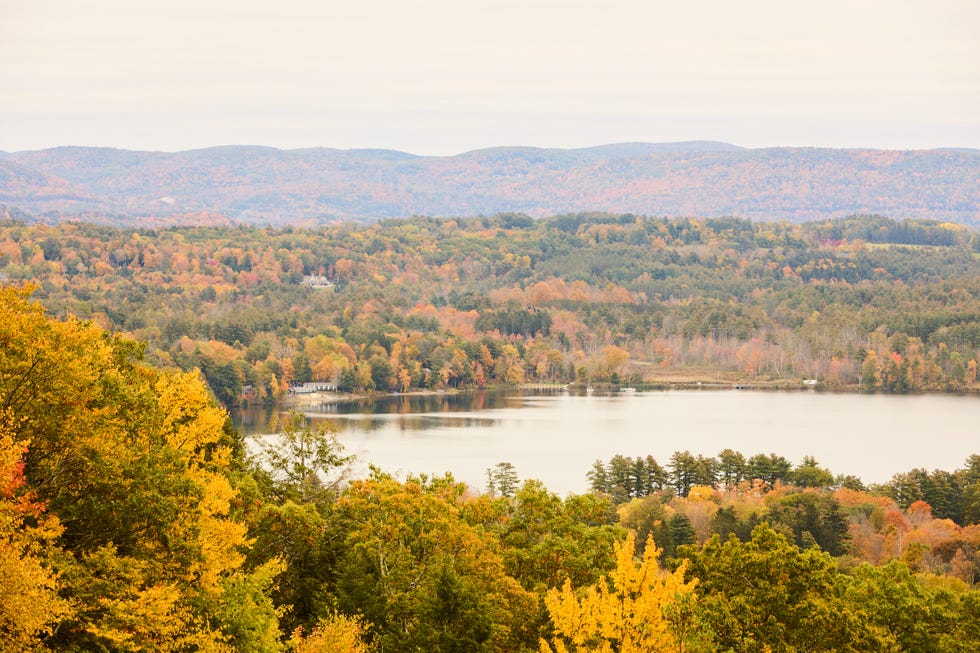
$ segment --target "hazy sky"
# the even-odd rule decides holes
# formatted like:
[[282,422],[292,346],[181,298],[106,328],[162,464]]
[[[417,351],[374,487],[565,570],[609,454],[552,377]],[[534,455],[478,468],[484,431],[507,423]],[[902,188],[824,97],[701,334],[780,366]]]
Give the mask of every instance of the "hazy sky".
[[980,0],[605,0],[234,0],[0,0],[0,149],[10,151],[68,144],[175,150],[223,144],[258,144],[282,147],[385,147],[425,154],[446,154],[495,145],[580,146],[627,141],[722,140],[752,147],[776,145],[903,148],[980,147]]

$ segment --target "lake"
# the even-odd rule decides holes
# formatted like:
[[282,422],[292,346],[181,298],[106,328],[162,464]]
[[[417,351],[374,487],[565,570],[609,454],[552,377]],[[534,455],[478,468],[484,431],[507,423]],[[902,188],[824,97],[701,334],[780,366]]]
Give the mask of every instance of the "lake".
[[[362,472],[370,463],[402,477],[408,473],[440,474],[449,470],[458,479],[483,490],[487,469],[503,461],[512,463],[521,479],[538,478],[557,494],[587,492],[586,474],[595,459],[606,461],[615,454],[653,456],[665,467],[676,450],[712,456],[729,447],[746,455],[776,453],[796,463],[809,454],[835,474],[854,474],[868,483],[887,481],[894,473],[917,468],[953,470],[962,466],[968,455],[980,452],[980,399],[973,397],[942,395],[869,395],[814,392],[710,391],[691,390],[575,396],[566,392],[483,392],[468,394],[408,395],[322,405],[304,409],[314,422],[332,425],[349,453],[357,454]],[[247,435],[267,434],[274,429],[277,409],[254,407],[233,412],[233,421]]]

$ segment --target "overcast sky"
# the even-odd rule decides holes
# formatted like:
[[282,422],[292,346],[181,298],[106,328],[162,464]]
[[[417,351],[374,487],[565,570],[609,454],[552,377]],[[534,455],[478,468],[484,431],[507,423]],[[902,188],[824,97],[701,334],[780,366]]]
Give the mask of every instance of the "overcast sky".
[[572,147],[629,141],[721,140],[751,147],[780,145],[883,148],[980,147],[980,0],[605,0],[257,0],[0,0],[0,149],[10,151],[72,144],[175,151],[224,144],[257,144],[281,147],[383,147],[425,154],[449,154],[496,145]]

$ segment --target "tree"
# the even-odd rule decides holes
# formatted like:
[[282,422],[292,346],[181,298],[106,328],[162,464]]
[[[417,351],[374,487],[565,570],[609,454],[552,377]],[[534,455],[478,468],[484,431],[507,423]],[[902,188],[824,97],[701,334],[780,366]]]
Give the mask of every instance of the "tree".
[[584,595],[576,591],[569,580],[559,589],[550,589],[544,600],[555,627],[556,635],[553,639],[553,647],[542,639],[540,649],[544,653],[588,652],[653,653],[683,650],[683,622],[692,610],[696,580],[684,581],[686,568],[684,564],[671,573],[662,572],[657,562],[659,553],[652,541],[648,542],[640,564],[634,560],[634,538],[631,533],[624,542],[615,544],[616,567],[608,574],[584,590]]
[[293,633],[289,643],[292,651],[296,653],[368,653],[371,649],[366,643],[367,629],[361,617],[352,617],[340,614],[334,614],[327,618],[321,619],[309,634],[305,634],[301,627],[297,628]]
[[589,482],[591,491],[598,493],[609,493],[610,489],[610,483],[608,473],[605,464],[598,458],[593,464],[591,469],[587,474],[587,478]]
[[564,500],[546,489],[540,481],[528,480],[518,490],[513,499],[500,504],[496,520],[491,525],[501,541],[501,551],[507,572],[528,590],[537,591],[558,586],[567,578],[578,584],[593,582],[612,565],[611,544],[625,534],[619,525],[609,497],[599,495],[570,495]]
[[649,455],[644,459],[643,471],[645,488],[645,494],[662,491],[668,484],[668,475],[666,471],[656,460],[653,456]]
[[768,504],[766,519],[775,524],[782,524],[789,527],[798,546],[805,548],[814,544],[833,556],[843,555],[847,551],[848,531],[848,522],[837,500],[831,495],[809,491],[804,492],[793,492],[776,498]]
[[610,489],[609,493],[614,496],[617,502],[624,501],[629,498],[635,496],[634,488],[633,463],[632,458],[617,454],[610,459],[607,469]]
[[[617,511],[620,517],[620,523],[632,532],[636,541],[640,542],[637,553],[643,555],[648,538],[653,538],[654,543],[662,550],[669,548],[673,551],[673,542],[672,533],[668,525],[668,516],[667,511],[659,496],[649,495],[620,505]],[[665,541],[665,535],[670,537],[669,541]]]
[[786,480],[792,468],[792,464],[785,458],[772,453],[768,455],[758,454],[749,458],[746,464],[746,478],[750,480],[761,480],[770,488],[774,487],[776,482]]
[[816,459],[811,456],[805,456],[801,464],[792,470],[789,474],[787,480],[792,483],[801,487],[827,488],[834,484],[834,475],[828,470],[820,467]]
[[278,569],[276,561],[250,571],[242,569],[245,527],[229,516],[236,494],[229,477],[236,445],[224,427],[226,417],[197,373],[159,372],[139,362],[140,347],[72,317],[63,322],[48,320],[23,290],[0,288],[0,421],[0,432],[25,449],[24,486],[62,526],[50,543],[58,549],[51,566],[65,596],[70,596],[75,610],[63,614],[47,643],[59,649],[155,648],[160,641],[173,648],[278,649],[277,616],[265,592]]
[[734,487],[745,478],[746,468],[746,461],[742,454],[731,449],[726,449],[718,454],[718,465],[719,479],[725,487],[729,489]]
[[750,541],[743,543],[733,536],[724,542],[714,535],[700,551],[694,546],[682,547],[678,552],[679,559],[688,560],[687,578],[698,579],[699,615],[703,627],[713,638],[712,650],[730,650],[738,652],[787,651],[858,651],[876,650],[877,641],[865,631],[857,610],[842,599],[838,590],[840,579],[835,562],[828,554],[815,550],[802,552],[769,526],[761,525],[754,530]]
[[676,452],[672,455],[670,465],[672,482],[675,490],[679,496],[686,497],[692,487],[698,483],[699,473],[699,460],[688,451]]
[[504,497],[513,497],[519,485],[519,478],[513,465],[508,462],[500,462],[493,468],[487,470],[488,482],[488,493],[492,496],[498,493]]
[[282,563],[282,569],[268,593],[280,613],[280,625],[284,632],[290,632],[296,628],[314,626],[318,618],[331,610],[329,590],[324,586],[324,578],[330,578],[334,571],[333,562],[334,553],[328,538],[328,525],[323,504],[299,504],[290,499],[280,503],[253,498],[251,503],[260,504],[255,514],[250,516],[250,529],[248,534],[251,540],[246,561],[247,568],[258,568],[276,560]]
[[71,603],[58,596],[59,582],[57,576],[52,570],[52,558],[57,552],[54,542],[63,530],[56,516],[44,514],[44,506],[36,501],[30,492],[24,492],[23,462],[22,457],[27,448],[25,444],[15,444],[11,436],[0,431],[0,536],[0,637],[13,649],[30,650],[40,635],[50,635],[54,626],[72,613]]
[[962,489],[962,518],[964,524],[971,524],[980,523],[980,455],[974,454],[967,458],[965,467],[957,472],[958,483]]
[[335,492],[345,477],[345,470],[355,457],[343,455],[343,447],[337,440],[334,432],[325,426],[312,427],[302,413],[293,412],[284,420],[280,421],[278,433],[260,444],[262,452],[262,460],[275,484],[276,491],[282,499],[293,499],[301,503],[319,503]]
[[945,634],[953,632],[957,625],[957,617],[953,598],[948,592],[929,590],[918,582],[904,562],[892,561],[880,567],[864,564],[855,569],[853,579],[846,587],[846,596],[849,601],[867,614],[868,625],[876,630],[892,646],[891,650],[912,651],[940,651],[971,650],[941,646]]
[[345,614],[362,614],[368,623],[371,641],[383,651],[471,651],[516,650],[528,639],[524,629],[534,611],[531,595],[505,573],[503,561],[496,549],[496,539],[463,521],[451,497],[439,495],[446,487],[438,483],[431,493],[414,480],[403,484],[380,474],[371,479],[352,482],[329,510],[330,536],[336,543],[336,578],[328,586],[335,594],[338,608]]

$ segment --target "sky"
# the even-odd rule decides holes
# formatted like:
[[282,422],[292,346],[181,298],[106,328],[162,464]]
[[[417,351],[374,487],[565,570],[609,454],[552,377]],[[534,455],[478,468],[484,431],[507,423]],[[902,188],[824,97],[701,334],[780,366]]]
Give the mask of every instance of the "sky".
[[614,142],[720,140],[748,147],[790,146],[887,148],[980,147],[980,0],[605,0],[234,0],[84,0],[0,0],[0,150],[17,151],[70,144],[171,151],[231,144],[283,147],[387,148],[442,156],[492,146],[582,147]]

